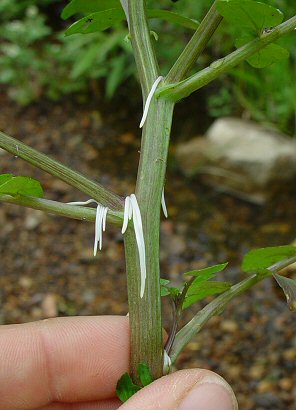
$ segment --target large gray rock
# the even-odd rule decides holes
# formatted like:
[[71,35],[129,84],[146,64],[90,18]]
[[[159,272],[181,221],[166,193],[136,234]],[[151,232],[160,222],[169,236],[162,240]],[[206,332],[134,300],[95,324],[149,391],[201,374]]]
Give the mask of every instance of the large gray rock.
[[176,150],[176,156],[182,171],[189,176],[201,173],[204,179],[211,184],[248,196],[252,199],[260,201],[266,197],[265,193],[277,186],[296,177],[296,141],[273,130],[267,129],[253,122],[232,118],[223,118],[214,122],[208,131],[205,137],[197,137],[188,142],[179,145]]

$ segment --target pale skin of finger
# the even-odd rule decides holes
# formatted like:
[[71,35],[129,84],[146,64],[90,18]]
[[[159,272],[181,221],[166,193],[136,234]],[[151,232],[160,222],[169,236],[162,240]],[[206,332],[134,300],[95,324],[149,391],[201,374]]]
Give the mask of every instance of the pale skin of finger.
[[[116,383],[123,373],[128,371],[129,357],[129,327],[128,318],[116,316],[88,317],[51,319],[22,325],[10,325],[0,327],[0,410],[35,410],[43,407],[55,410],[59,404],[80,402],[79,406],[69,408],[90,410],[94,408],[104,410],[116,408],[118,402],[114,402]],[[111,398],[111,402],[104,402],[99,408],[97,402]],[[96,401],[96,403],[82,404],[91,401]],[[89,407],[94,405],[98,407]]]
[[121,403],[119,400],[115,399],[113,400],[104,400],[99,402],[77,403],[72,404],[58,403],[51,404],[47,406],[41,408],[38,410],[118,410],[120,407]]

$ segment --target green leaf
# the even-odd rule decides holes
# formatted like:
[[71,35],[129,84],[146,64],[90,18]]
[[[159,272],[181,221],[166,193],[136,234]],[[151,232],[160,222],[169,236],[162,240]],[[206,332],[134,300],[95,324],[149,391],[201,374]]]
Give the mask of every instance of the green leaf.
[[279,285],[283,290],[287,299],[287,302],[290,310],[295,311],[296,311],[296,281],[290,278],[285,277],[277,274],[273,275]]
[[296,255],[296,246],[282,246],[262,248],[253,250],[246,254],[244,257],[242,265],[242,271],[247,272],[264,273],[270,267],[274,264],[281,261],[292,257]]
[[90,14],[74,23],[66,30],[65,35],[68,36],[79,33],[84,34],[92,33],[105,30],[125,20],[125,15],[122,9],[113,8],[106,10]]
[[138,375],[141,382],[144,387],[150,384],[154,381],[153,377],[149,368],[146,364],[140,363],[137,368]]
[[160,278],[160,282],[161,290],[161,295],[162,297],[167,296],[177,297],[181,293],[181,289],[174,287],[169,286],[167,285],[171,282],[169,280]]
[[195,286],[191,286],[188,290],[184,301],[182,307],[183,310],[187,308],[193,304],[209,296],[223,293],[231,287],[231,283],[225,282],[203,282],[205,283],[200,283]]
[[118,398],[123,402],[125,402],[138,391],[142,388],[141,387],[134,384],[131,378],[128,373],[124,373],[121,377],[117,383],[116,390]]
[[43,190],[40,183],[36,180],[29,177],[19,176],[15,176],[11,174],[2,174],[0,177],[0,194],[5,194],[13,196],[20,195],[39,197],[43,197]]
[[261,33],[264,28],[270,28],[280,24],[283,20],[283,13],[278,9],[267,4],[251,0],[219,0],[217,3],[217,10],[232,26],[236,26],[243,31],[247,30],[257,35]]
[[179,14],[175,12],[167,11],[169,10],[153,9],[148,9],[147,12],[147,16],[149,19],[156,18],[171,22],[193,30],[195,30],[199,27],[200,23],[198,21]]
[[184,275],[191,276],[196,276],[196,278],[193,283],[200,283],[206,281],[214,276],[219,272],[225,269],[228,264],[228,261],[227,263],[219,264],[209,267],[197,270],[193,270],[185,273]]
[[166,279],[160,278],[160,285],[163,286],[167,286],[170,282],[171,281]]
[[[252,66],[256,68],[263,68],[268,66],[272,64],[288,58],[289,56],[289,51],[283,47],[277,44],[269,44],[253,55],[246,60]],[[239,38],[235,41],[235,45],[237,48],[242,46],[254,38],[251,36],[245,36]]]
[[121,8],[120,0],[72,0],[63,10],[61,16],[64,20],[74,15],[79,13],[86,14],[102,11],[109,9],[116,8]]

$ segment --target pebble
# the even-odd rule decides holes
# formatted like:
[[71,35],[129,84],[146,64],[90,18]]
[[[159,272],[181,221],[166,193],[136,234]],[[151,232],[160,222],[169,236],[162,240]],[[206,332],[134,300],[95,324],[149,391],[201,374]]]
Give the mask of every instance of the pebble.
[[239,328],[237,322],[230,320],[223,320],[220,324],[220,326],[221,330],[229,333],[233,333],[237,331]]

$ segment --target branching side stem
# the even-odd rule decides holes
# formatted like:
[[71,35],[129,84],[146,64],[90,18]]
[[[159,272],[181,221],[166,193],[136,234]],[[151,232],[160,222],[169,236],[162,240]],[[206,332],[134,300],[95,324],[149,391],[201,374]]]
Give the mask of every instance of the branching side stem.
[[61,180],[83,192],[103,205],[108,207],[113,210],[122,211],[123,207],[123,202],[121,198],[97,183],[88,178],[44,154],[28,146],[20,141],[1,132],[0,133],[0,147],[14,155],[24,160],[34,166],[52,175],[57,177]]
[[[44,199],[31,197],[21,196],[0,195],[0,202],[8,203],[22,206],[46,212],[52,214],[66,217],[74,219],[87,221],[91,222],[95,222],[96,218],[96,209],[80,206],[75,206],[55,201]],[[123,216],[122,212],[118,212],[109,210],[107,216],[107,221],[112,224],[119,226],[122,226]]]
[[203,87],[209,83],[247,59],[260,50],[296,28],[296,15],[283,23],[279,25],[269,32],[261,35],[262,36],[246,44],[230,54],[223,58],[219,59],[211,64],[211,65],[188,78],[180,82],[164,86],[159,88],[156,93],[156,96],[160,97],[161,96],[172,100],[176,102],[188,96],[195,91]]
[[186,75],[194,65],[196,61],[203,51],[219,25],[222,20],[222,16],[218,13],[216,9],[216,5],[217,1],[215,1],[203,20],[201,22],[198,28],[188,43],[167,75],[166,80],[168,84],[180,81],[184,79]]
[[185,347],[200,331],[213,316],[220,315],[231,300],[245,292],[259,282],[268,277],[269,277],[295,262],[296,262],[296,256],[277,263],[269,268],[269,272],[263,275],[259,275],[255,274],[239,283],[232,286],[229,290],[217,297],[194,316],[194,318],[183,327],[177,334],[171,352],[170,356],[173,363],[175,362],[181,352]]

